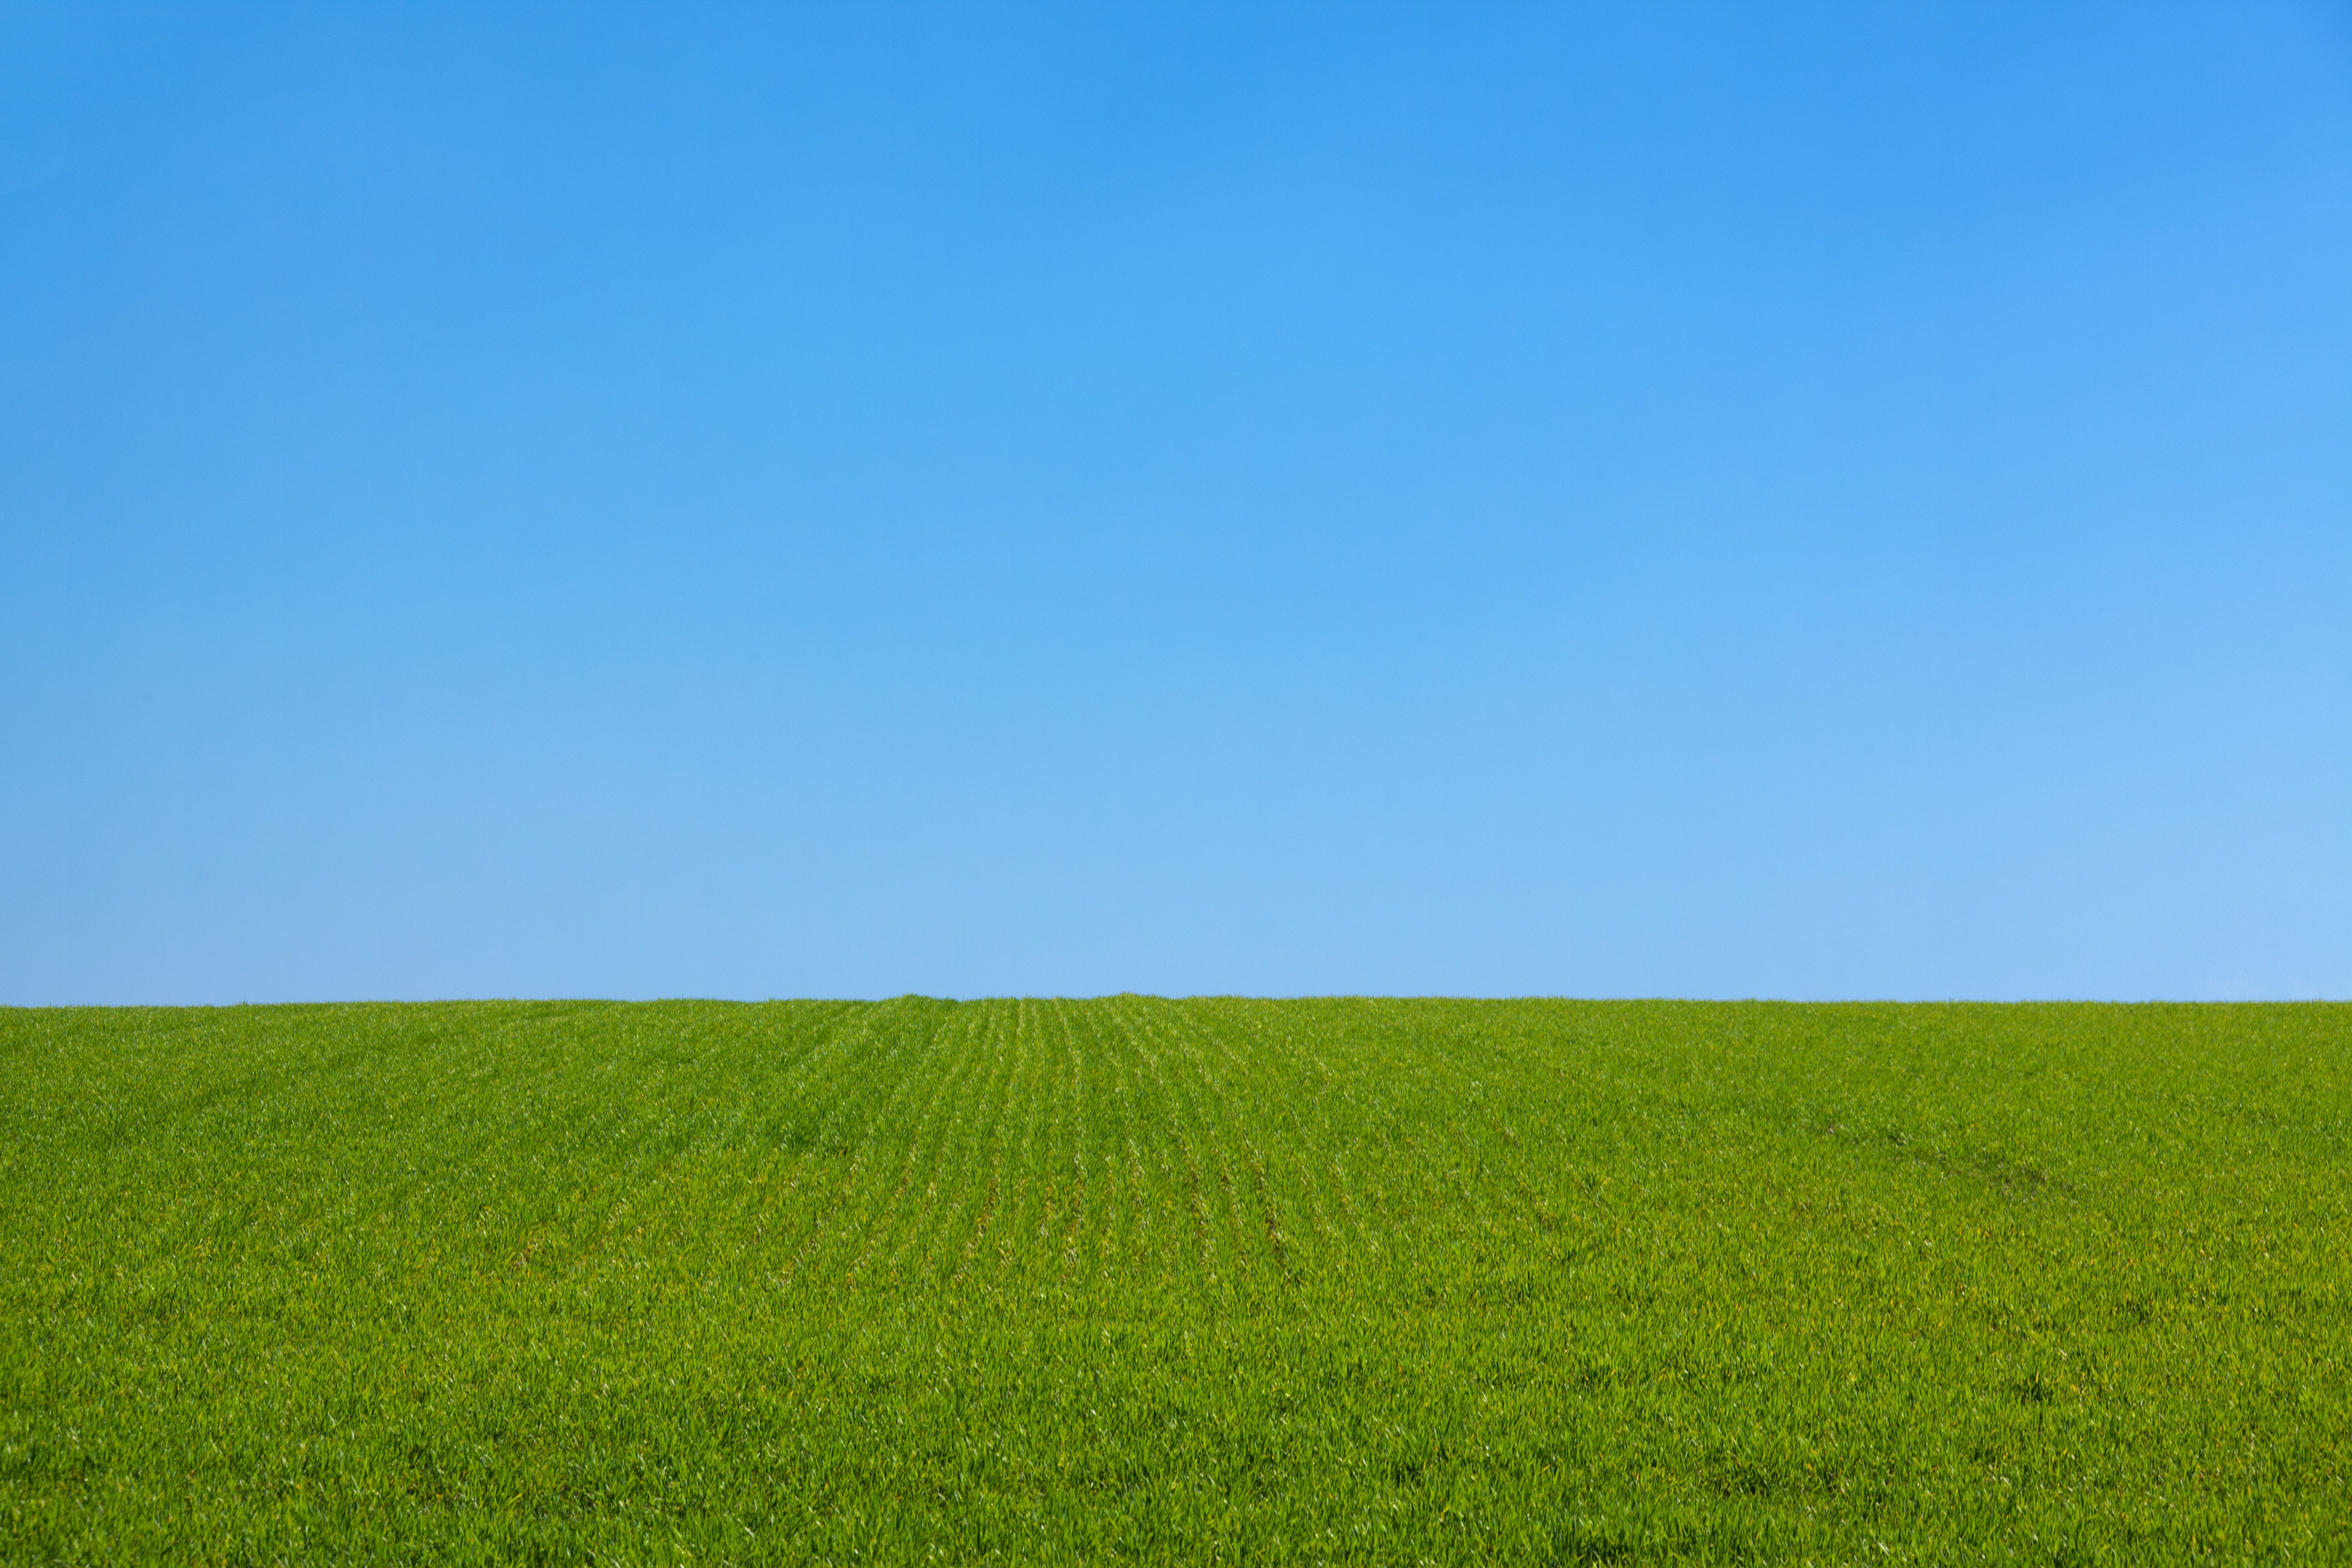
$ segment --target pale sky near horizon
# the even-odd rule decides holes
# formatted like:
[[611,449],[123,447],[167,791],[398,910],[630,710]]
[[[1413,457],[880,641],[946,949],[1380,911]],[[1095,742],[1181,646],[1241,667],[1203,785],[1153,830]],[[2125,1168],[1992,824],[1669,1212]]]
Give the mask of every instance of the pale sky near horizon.
[[2215,5],[0,6],[0,1005],[451,997],[1204,992],[1949,998],[2352,997],[2352,7]]

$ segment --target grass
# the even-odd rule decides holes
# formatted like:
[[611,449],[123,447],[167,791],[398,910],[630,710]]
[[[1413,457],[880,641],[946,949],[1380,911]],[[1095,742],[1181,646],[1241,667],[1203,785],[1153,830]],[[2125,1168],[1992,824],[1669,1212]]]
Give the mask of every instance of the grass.
[[2352,1006],[1927,1006],[1118,999],[1086,1002],[405,1005],[0,1012],[0,1558],[12,1563],[1266,1561],[2310,1562],[2352,1559]]

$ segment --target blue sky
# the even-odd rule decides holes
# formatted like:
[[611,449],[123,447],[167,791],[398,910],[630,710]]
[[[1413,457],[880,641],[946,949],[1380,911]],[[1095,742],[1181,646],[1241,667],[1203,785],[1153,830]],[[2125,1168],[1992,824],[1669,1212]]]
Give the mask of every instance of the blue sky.
[[1329,992],[1825,997],[2285,997],[2352,995],[2352,13],[2337,5],[2189,6],[178,7],[0,7],[0,1003],[176,1003],[370,997]]

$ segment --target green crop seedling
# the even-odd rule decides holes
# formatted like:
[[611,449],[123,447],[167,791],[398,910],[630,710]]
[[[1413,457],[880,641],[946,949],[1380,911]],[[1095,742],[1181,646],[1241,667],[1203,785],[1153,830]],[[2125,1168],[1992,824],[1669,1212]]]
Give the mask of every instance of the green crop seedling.
[[12,1563],[539,1562],[2284,1562],[2352,1557],[2352,1006],[1949,1006],[1199,1000],[879,1004],[455,1005],[0,1012],[0,1558]]

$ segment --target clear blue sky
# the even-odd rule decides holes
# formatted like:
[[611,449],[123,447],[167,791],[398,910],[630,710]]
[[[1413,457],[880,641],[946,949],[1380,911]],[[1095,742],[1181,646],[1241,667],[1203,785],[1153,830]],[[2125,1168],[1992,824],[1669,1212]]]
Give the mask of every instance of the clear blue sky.
[[2339,5],[1916,5],[1853,6],[247,7],[0,6],[0,1002],[1241,991],[1829,997],[2285,997],[2352,994],[2352,9]]

